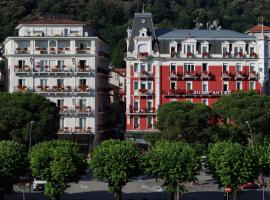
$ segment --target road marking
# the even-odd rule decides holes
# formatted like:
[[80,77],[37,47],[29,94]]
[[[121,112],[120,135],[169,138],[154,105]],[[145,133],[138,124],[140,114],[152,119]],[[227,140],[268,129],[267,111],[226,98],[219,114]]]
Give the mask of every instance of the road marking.
[[153,186],[151,187],[144,185],[142,185],[141,188],[143,188],[147,190],[158,192],[162,192],[163,191],[161,187],[158,185]]

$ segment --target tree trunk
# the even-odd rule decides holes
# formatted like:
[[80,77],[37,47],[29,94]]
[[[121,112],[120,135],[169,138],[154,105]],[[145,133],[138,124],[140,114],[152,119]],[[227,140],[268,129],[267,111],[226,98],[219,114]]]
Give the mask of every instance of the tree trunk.
[[115,189],[114,196],[115,200],[122,200],[122,195],[121,194],[122,192],[121,187],[117,186]]
[[60,200],[60,193],[56,193],[58,194],[54,195],[52,199],[55,200]]
[[233,200],[237,200],[237,191],[234,191],[233,194]]
[[259,184],[262,186],[264,186],[265,182],[264,183],[264,178],[263,173],[260,173],[258,179]]

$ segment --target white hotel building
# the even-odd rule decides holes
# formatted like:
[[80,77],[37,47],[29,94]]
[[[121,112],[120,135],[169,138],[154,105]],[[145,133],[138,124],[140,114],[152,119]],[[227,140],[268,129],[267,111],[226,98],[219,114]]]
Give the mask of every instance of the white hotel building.
[[7,89],[10,92],[33,92],[44,96],[57,104],[60,109],[60,125],[59,134],[92,134],[96,135],[105,131],[109,125],[109,117],[110,109],[109,105],[108,78],[108,68],[110,61],[107,55],[108,46],[101,40],[94,33],[85,23],[68,19],[54,18],[49,18],[19,24],[16,28],[18,32],[18,36],[6,38],[4,42],[6,63]]

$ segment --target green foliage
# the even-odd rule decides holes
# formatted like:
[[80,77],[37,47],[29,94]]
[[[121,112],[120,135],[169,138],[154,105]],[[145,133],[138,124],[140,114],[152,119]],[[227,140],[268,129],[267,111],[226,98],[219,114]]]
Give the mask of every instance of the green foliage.
[[45,194],[50,197],[54,198],[58,196],[68,187],[68,183],[73,182],[77,182],[84,173],[87,168],[86,162],[80,152],[79,145],[65,141],[52,141],[48,142],[43,142],[36,145],[32,148],[29,156],[30,158],[30,163],[33,176],[39,178],[43,180],[47,180],[45,187]]
[[175,193],[177,186],[181,188],[183,193],[185,188],[181,184],[184,182],[188,182],[195,181],[198,174],[200,170],[200,160],[194,149],[187,144],[178,142],[171,142],[163,140],[158,142],[150,148],[149,152],[145,155],[143,161],[143,166],[146,174],[154,175],[157,178],[164,179],[164,185],[167,191],[171,193]]
[[[134,16],[134,12],[141,12],[142,6],[142,0],[112,0],[108,1],[102,0],[56,0],[52,1],[44,0],[35,1],[27,0],[0,0],[0,27],[1,25],[0,40],[2,41],[8,36],[14,34],[14,28],[21,20],[27,20],[37,18],[45,13],[62,13],[74,15],[75,19],[89,22],[92,27],[96,29],[102,38],[112,46],[111,57],[115,66],[124,66],[122,60],[117,58],[116,51],[124,52],[125,47],[118,44],[118,40],[114,39],[116,34],[125,36],[120,39],[126,38],[126,30],[118,27],[126,27],[128,24],[131,25],[130,20]],[[145,12],[152,12],[156,26],[159,27],[171,26],[169,28],[194,28],[194,24],[193,20],[197,19],[203,24],[206,29],[206,23],[215,19],[219,20],[221,26],[225,29],[230,29],[243,32],[252,26],[257,23],[259,17],[264,16],[264,20],[266,24],[270,24],[270,0],[263,0],[259,1],[249,0],[244,1],[242,0],[233,1],[221,0],[217,1],[195,0],[190,1],[178,0],[146,0],[145,3]],[[124,58],[122,53],[120,58]]]
[[217,116],[210,108],[203,104],[194,104],[190,102],[173,102],[162,105],[159,112],[158,111],[158,116],[157,127],[161,130],[163,138],[171,140],[178,140],[180,139],[187,142],[191,143],[200,142],[205,144],[209,142],[209,138],[208,134],[209,128],[217,123]]
[[[236,129],[240,132],[244,133],[250,137],[250,132],[246,121],[248,121],[250,125],[251,131],[254,136],[255,142],[262,142],[264,139],[264,137],[269,137],[270,129],[270,97],[265,95],[260,95],[253,92],[240,92],[226,96],[221,97],[218,102],[213,105],[213,109],[223,118],[223,122],[225,123],[230,119],[228,124]],[[244,140],[246,140],[246,136],[242,135],[244,136]]]
[[220,186],[225,187],[230,187],[234,193],[236,192],[239,186],[242,184],[252,181],[256,178],[257,173],[256,169],[257,165],[255,157],[251,148],[247,148],[237,143],[227,142],[223,142],[219,143],[216,143],[210,146],[209,149],[208,160],[208,164],[218,182]]
[[103,179],[108,182],[109,190],[115,194],[116,199],[121,199],[121,189],[131,178],[139,173],[139,160],[140,155],[138,149],[132,142],[128,141],[108,140],[101,143],[101,145],[96,148],[93,152],[91,156],[92,158],[90,162],[90,167],[93,171],[94,175],[99,178]]
[[0,139],[11,139],[18,142],[26,145],[29,141],[30,125],[31,121],[36,121],[33,125],[32,134],[32,139],[33,143],[44,140],[50,139],[55,137],[58,129],[59,123],[59,111],[55,104],[46,99],[46,98],[36,94],[30,93],[0,93]]
[[12,187],[13,184],[16,183],[17,178],[21,175],[25,174],[27,170],[27,162],[25,150],[22,145],[17,143],[13,141],[1,141],[0,144],[0,189],[3,188],[6,192],[11,191]]

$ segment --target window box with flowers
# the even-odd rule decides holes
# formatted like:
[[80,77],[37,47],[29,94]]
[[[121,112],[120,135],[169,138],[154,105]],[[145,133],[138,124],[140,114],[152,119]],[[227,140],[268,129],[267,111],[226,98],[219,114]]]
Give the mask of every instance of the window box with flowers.
[[139,89],[139,92],[144,94],[145,92],[146,94],[147,90],[148,89],[143,88]]
[[237,57],[239,58],[243,58],[243,52],[237,52]]
[[252,52],[250,56],[252,57],[250,58],[257,58],[257,54],[254,52]]
[[192,58],[193,56],[192,52],[187,52],[187,56],[188,58]]
[[207,52],[203,52],[202,55],[203,58],[208,58],[209,57],[209,53]]
[[223,55],[224,58],[230,58],[231,54],[228,52],[224,52]]

